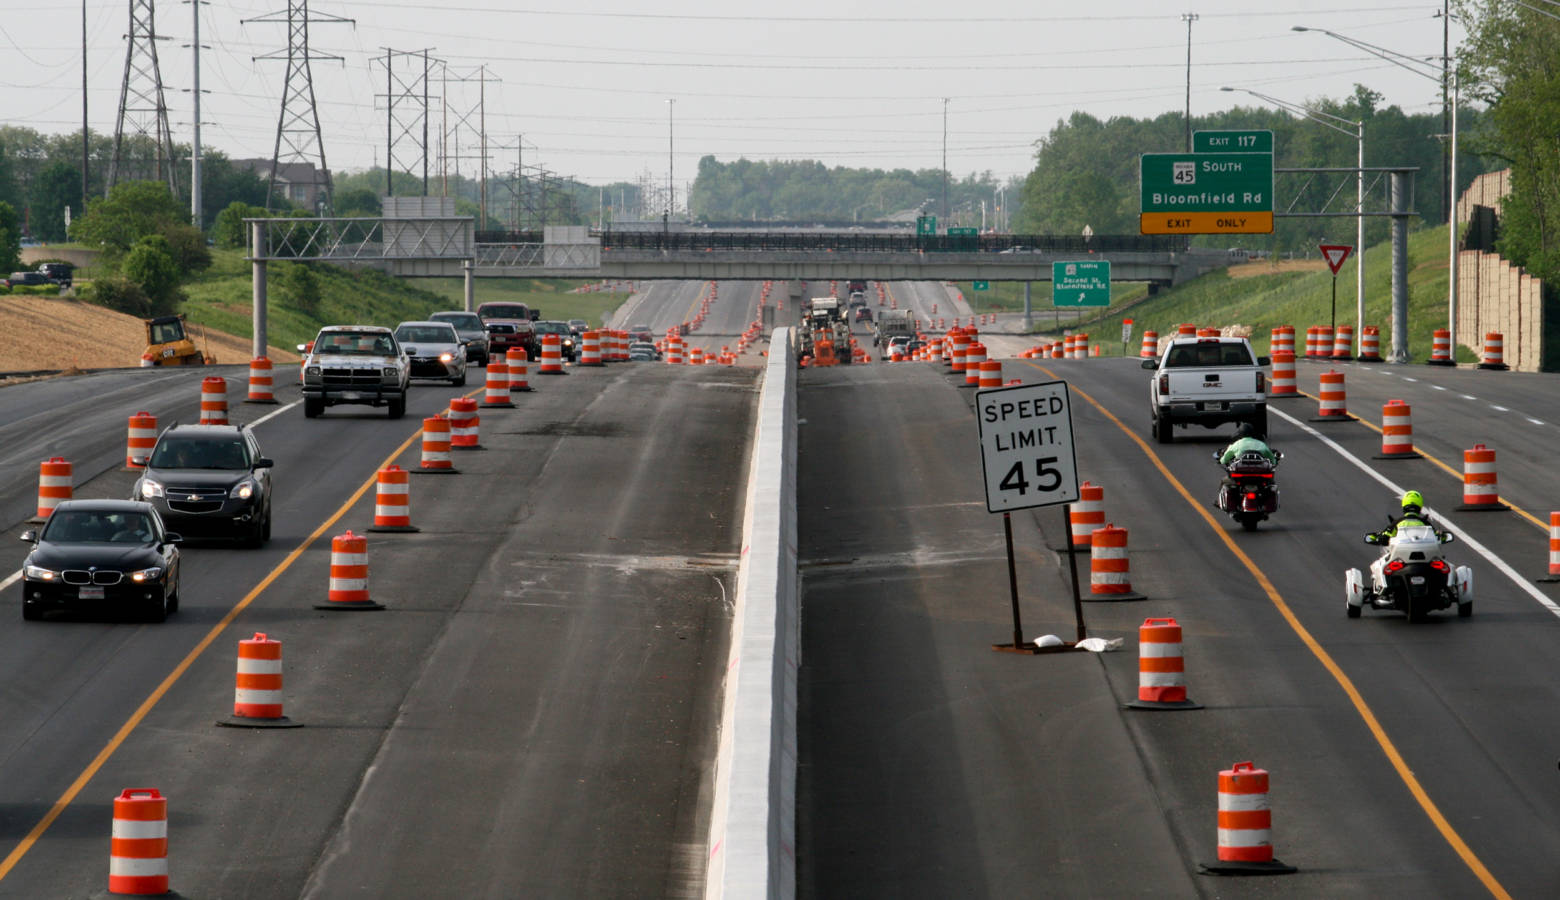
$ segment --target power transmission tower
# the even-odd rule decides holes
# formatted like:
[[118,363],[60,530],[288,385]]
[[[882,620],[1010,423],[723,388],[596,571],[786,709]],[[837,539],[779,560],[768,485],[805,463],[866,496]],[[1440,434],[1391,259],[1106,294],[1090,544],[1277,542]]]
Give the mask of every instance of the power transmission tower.
[[[447,125],[444,137],[445,150],[440,169],[447,172],[448,160],[455,160],[458,177],[460,159],[477,159],[479,164],[480,198],[479,230],[486,230],[488,215],[487,180],[489,154],[485,124],[485,85],[502,80],[487,73],[485,63],[465,75],[451,75],[448,66],[444,68],[443,81],[446,116],[453,110],[454,122]],[[465,106],[451,101],[450,86],[452,82],[458,86],[473,83],[477,84],[477,96],[474,104],[467,93]],[[462,132],[470,132],[475,136],[478,149],[476,154],[462,154],[460,148]]]
[[400,164],[408,174],[416,174],[415,167],[420,165],[424,196],[428,196],[429,180],[429,77],[431,65],[443,66],[443,61],[430,58],[428,49],[417,51],[402,51],[384,47],[385,55],[372,60],[384,66],[386,78],[386,196],[394,195],[392,175]]
[[[289,0],[286,13],[276,12],[242,22],[286,22],[288,29],[288,47],[286,51],[263,55],[253,59],[286,59],[287,65],[277,135],[272,156],[266,208],[271,209],[277,193],[278,170],[286,164],[295,167],[283,178],[284,186],[308,185],[307,195],[316,208],[330,209],[332,205],[332,180],[326,162],[309,62],[314,59],[343,61],[341,56],[312,53],[309,48],[308,27],[311,22],[356,24],[354,20],[328,15],[310,15],[307,0]],[[299,169],[297,164],[313,165],[316,158],[318,162],[311,173]],[[308,181],[300,180],[306,174]]]
[[110,190],[118,181],[124,157],[124,140],[127,123],[135,134],[151,138],[154,146],[153,178],[165,180],[172,194],[177,194],[174,152],[155,41],[167,39],[155,34],[154,0],[131,0],[129,7],[130,28],[115,131],[114,147],[106,186]]

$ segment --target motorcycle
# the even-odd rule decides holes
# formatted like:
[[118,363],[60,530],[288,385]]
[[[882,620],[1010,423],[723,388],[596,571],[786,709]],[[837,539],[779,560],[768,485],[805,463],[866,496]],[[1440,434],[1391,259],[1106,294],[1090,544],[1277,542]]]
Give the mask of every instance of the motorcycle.
[[1439,533],[1429,525],[1397,527],[1395,535],[1366,534],[1365,543],[1386,547],[1370,568],[1370,582],[1367,586],[1359,568],[1346,571],[1346,610],[1348,618],[1359,618],[1365,606],[1404,612],[1410,622],[1422,621],[1428,612],[1456,606],[1459,618],[1471,617],[1473,605],[1473,572],[1469,566],[1452,566],[1440,553],[1440,545],[1455,539],[1451,533]]
[[[1229,514],[1247,531],[1255,531],[1259,523],[1277,510],[1279,492],[1273,479],[1277,464],[1283,457],[1282,452],[1274,452],[1278,460],[1270,461],[1259,453],[1247,451],[1232,459],[1228,465],[1221,464],[1228,478],[1222,483],[1216,504],[1220,510]],[[1214,453],[1214,458],[1217,462],[1222,454]]]

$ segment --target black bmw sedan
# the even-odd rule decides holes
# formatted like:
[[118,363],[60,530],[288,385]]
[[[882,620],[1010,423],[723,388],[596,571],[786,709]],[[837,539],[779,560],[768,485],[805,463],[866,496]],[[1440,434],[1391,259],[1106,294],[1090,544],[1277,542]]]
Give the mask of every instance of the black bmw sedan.
[[61,500],[40,532],[26,531],[20,539],[37,544],[23,563],[22,610],[24,620],[38,620],[45,611],[58,609],[87,610],[142,616],[159,623],[179,607],[180,535],[166,531],[155,509],[145,501],[105,500]]

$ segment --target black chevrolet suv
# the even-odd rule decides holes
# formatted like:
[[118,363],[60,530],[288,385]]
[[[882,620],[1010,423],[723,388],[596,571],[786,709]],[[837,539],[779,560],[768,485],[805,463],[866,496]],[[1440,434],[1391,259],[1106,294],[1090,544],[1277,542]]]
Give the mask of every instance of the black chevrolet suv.
[[168,528],[190,539],[232,539],[257,548],[271,537],[272,460],[263,456],[253,432],[241,425],[173,425],[162,431],[150,456],[146,469],[134,486],[131,499],[146,501],[155,507]]

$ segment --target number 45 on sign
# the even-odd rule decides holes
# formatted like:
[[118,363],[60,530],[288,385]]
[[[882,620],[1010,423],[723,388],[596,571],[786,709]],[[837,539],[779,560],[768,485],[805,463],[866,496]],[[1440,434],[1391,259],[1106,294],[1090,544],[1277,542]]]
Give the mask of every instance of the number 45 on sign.
[[988,511],[992,513],[1075,502],[1080,499],[1070,416],[1070,398],[1065,380],[980,390],[975,398]]

